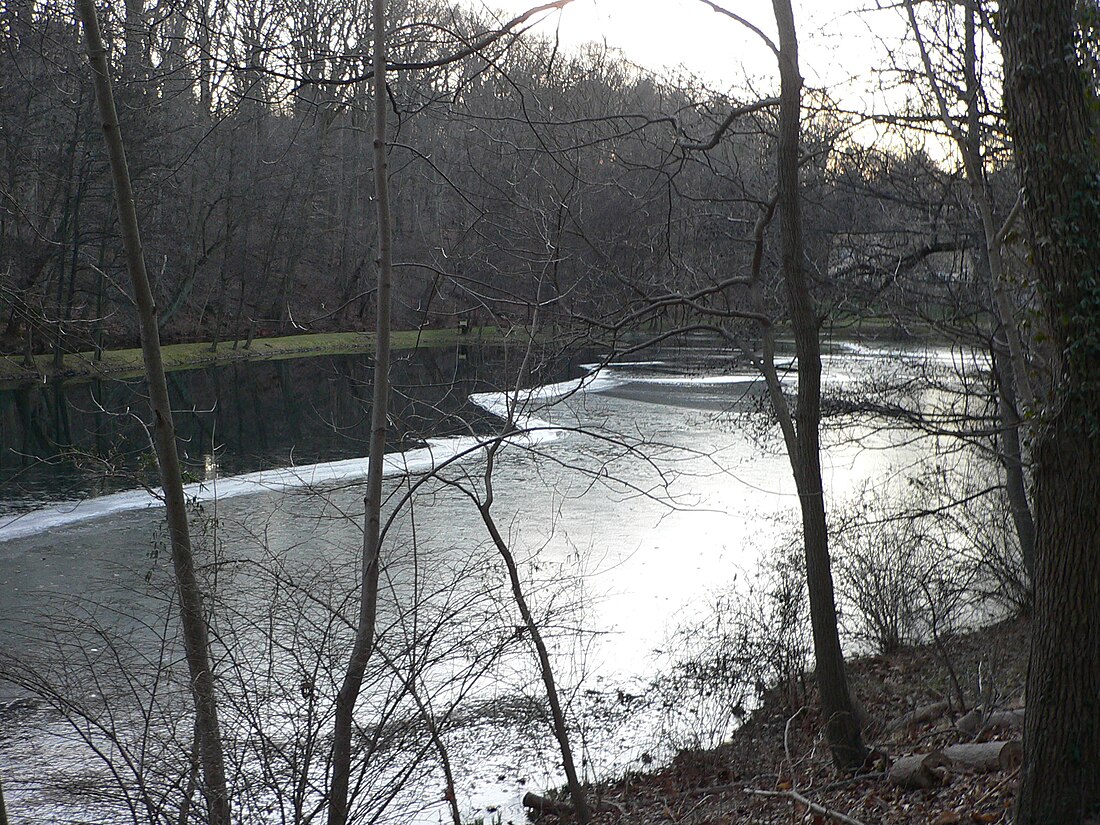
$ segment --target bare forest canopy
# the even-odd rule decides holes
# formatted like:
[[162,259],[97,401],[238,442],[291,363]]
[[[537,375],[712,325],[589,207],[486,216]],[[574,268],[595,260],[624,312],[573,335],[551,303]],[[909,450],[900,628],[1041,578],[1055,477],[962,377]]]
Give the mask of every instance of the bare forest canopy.
[[[608,813],[588,791],[584,735],[577,653],[536,577],[559,523],[519,517],[509,498],[552,493],[556,504],[573,499],[540,472],[551,467],[605,498],[591,521],[629,521],[602,505],[638,500],[681,512],[680,479],[730,478],[765,456],[763,432],[787,454],[783,481],[744,485],[800,511],[793,584],[742,638],[802,638],[804,646],[740,693],[704,684],[741,721],[745,698],[806,681],[812,648],[818,740],[840,774],[889,767],[848,681],[841,635],[846,609],[884,652],[909,641],[916,614],[946,660],[941,632],[995,604],[1032,612],[1023,748],[996,765],[1008,771],[1022,753],[1015,823],[1078,823],[1100,808],[1100,538],[1100,250],[1096,0],[973,0],[892,4],[906,31],[874,74],[889,111],[856,112],[831,89],[807,88],[800,69],[798,24],[791,0],[772,0],[772,18],[755,22],[708,0],[718,25],[743,26],[777,58],[767,87],[722,95],[688,76],[649,73],[604,47],[569,50],[530,31],[540,15],[568,13],[569,0],[544,3],[505,21],[432,0],[125,0],[96,7],[94,0],[0,0],[0,356],[36,381],[12,389],[0,420],[36,437],[43,451],[19,450],[16,477],[54,447],[42,423],[47,398],[66,431],[68,402],[55,381],[72,352],[117,365],[140,340],[151,418],[141,434],[156,456],[173,578],[160,607],[178,608],[186,680],[165,622],[147,693],[114,640],[106,641],[145,720],[136,762],[128,756],[105,693],[103,715],[64,696],[70,657],[59,656],[61,680],[0,654],[0,677],[51,701],[109,768],[137,821],[126,778],[131,770],[150,821],[190,822],[193,802],[213,825],[286,801],[296,822],[378,820],[415,772],[439,759],[452,823],[464,822],[444,734],[515,646],[528,655],[568,787],[568,808],[581,825]],[[186,490],[162,341],[183,352],[335,345],[352,335],[371,358],[304,366],[339,402],[323,425],[359,438],[349,466],[320,441],[309,458],[342,485],[293,499],[287,530],[308,530],[300,586],[264,527],[242,515],[258,564],[228,565],[229,525]],[[722,373],[676,377],[748,388],[751,409],[733,429],[711,417],[673,416],[690,447],[606,415],[562,423],[548,409],[602,388],[644,402],[607,376],[633,353],[668,342],[706,341]],[[830,497],[844,472],[828,453],[839,439],[870,453],[879,435],[928,446],[932,456],[895,474],[914,489],[881,518],[871,497],[847,520]],[[306,402],[284,368],[268,376],[287,414],[249,394],[259,442],[284,424],[293,437]],[[937,337],[914,367],[899,353],[833,339],[854,333]],[[951,669],[943,710],[994,710],[979,667],[975,692]],[[15,541],[54,541],[48,508],[33,508]],[[745,443],[742,455],[696,444],[706,420]],[[799,764],[787,750],[779,793],[837,819],[798,792]],[[97,456],[108,443],[101,382],[90,382]],[[92,501],[94,515],[128,512],[140,502],[126,491]],[[474,519],[475,540],[456,537],[444,493]],[[451,697],[441,716],[423,696],[437,668]],[[215,428],[191,439],[216,483]],[[273,709],[288,710],[285,749],[269,736]],[[707,460],[707,474],[678,469],[677,451]],[[927,789],[945,763],[916,753]],[[549,446],[561,436],[590,446],[572,457]],[[264,481],[263,471],[236,476],[242,498]],[[374,749],[389,730],[421,741]],[[615,477],[625,457],[654,476]],[[407,525],[409,586],[397,586]],[[331,531],[332,563],[310,552]],[[954,558],[973,565],[970,577],[946,575]],[[952,594],[948,625],[934,573]],[[457,342],[476,332],[492,356]],[[464,615],[487,598],[483,624]],[[231,601],[237,582],[258,601]],[[425,727],[399,724],[411,706]],[[163,761],[145,746],[163,735]],[[429,353],[408,342],[451,345]]]
[[[689,79],[653,76],[599,46],[567,53],[550,43],[452,5],[412,0],[391,10],[389,85],[396,328],[527,325],[536,313],[555,324],[587,321],[606,336],[631,327],[657,329],[737,318],[725,314],[753,265],[756,226],[774,198],[776,100],[753,94],[727,100]],[[372,207],[370,17],[363,2],[225,4],[220,0],[192,0],[174,4],[113,3],[101,10],[145,247],[165,342],[214,341],[313,332],[372,330],[376,232]],[[136,345],[138,331],[127,290],[109,175],[77,23],[68,3],[5,0],[0,7],[0,333],[0,351],[30,357]],[[987,334],[988,281],[966,256],[979,242],[980,228],[961,177],[903,138],[929,128],[913,84],[915,110],[888,118],[909,128],[871,147],[850,137],[870,116],[842,112],[822,90],[805,94],[801,175],[806,211],[806,252],[821,308],[841,325],[863,316],[903,334],[947,322],[981,341]],[[1016,195],[1000,149],[989,152],[992,190],[1003,213]],[[770,234],[762,238],[765,261],[774,268],[779,256]],[[765,297],[773,305],[782,299],[773,287]]]

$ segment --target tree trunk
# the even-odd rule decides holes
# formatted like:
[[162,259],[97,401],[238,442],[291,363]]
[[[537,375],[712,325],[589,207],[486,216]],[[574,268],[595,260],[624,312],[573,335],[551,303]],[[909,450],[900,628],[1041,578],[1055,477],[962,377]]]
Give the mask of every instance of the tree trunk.
[[1043,312],[1056,354],[1050,403],[1039,420],[1035,438],[1036,571],[1024,741],[1024,767],[1016,817],[1018,825],[1078,823],[1100,803],[1100,529],[1100,299],[1100,156],[1096,96],[1076,56],[1075,0],[1005,0],[1001,7],[1004,56],[1006,109],[1021,173],[1035,269],[1042,290]]
[[997,352],[995,342],[993,356],[994,370],[997,380],[998,405],[1000,422],[1000,445],[998,454],[1005,471],[1006,490],[1009,506],[1021,552],[1022,562],[1030,580],[1034,577],[1036,540],[1034,518],[1027,492],[1025,467],[1020,436],[1022,425],[1019,415],[1015,392],[1013,370],[1004,366],[1005,355]]
[[1018,825],[1045,823],[1080,823],[1084,812],[1100,804],[1100,532],[1096,531],[1100,521],[1100,457],[1095,430],[1088,436],[1085,421],[1095,429],[1099,404],[1069,398],[1041,438],[1035,453],[1038,464],[1035,483],[1038,527],[1031,654],[1027,684],[1027,710],[1024,727],[1025,762],[1017,820]]
[[180,620],[198,727],[201,731],[201,756],[210,825],[230,825],[230,808],[225,775],[223,749],[218,720],[214,678],[209,659],[207,628],[202,605],[202,595],[196,576],[173,421],[162,359],[156,311],[145,265],[132,188],[108,72],[106,54],[92,0],[79,0],[78,7],[85,31],[89,55],[110,163],[129,273],[132,279],[141,327],[141,341],[151,405],[155,421],[153,431],[169,527],[172,556],[180,601]]
[[124,41],[125,45],[124,64],[124,81],[131,82],[139,79],[144,75],[143,53],[147,38],[144,31],[144,0],[125,0]]
[[371,424],[361,566],[361,592],[357,631],[351,655],[337,699],[328,814],[328,825],[345,825],[348,817],[348,797],[351,767],[352,718],[368,662],[374,650],[380,557],[382,481],[390,386],[389,376],[392,273],[392,246],[386,135],[387,121],[385,33],[385,0],[373,0],[372,10],[374,41],[373,67],[374,111],[374,179],[379,253],[375,359]]
[[819,324],[805,268],[798,173],[799,157],[801,79],[798,66],[797,41],[790,0],[772,0],[779,33],[781,88],[778,161],[777,165],[783,276],[786,285],[798,362],[797,407],[794,414],[795,444],[787,444],[802,511],[807,578],[816,664],[816,674],[828,741],[835,764],[846,771],[860,768],[867,757],[849,692],[838,631],[820,463],[820,412],[821,366]]
[[511,589],[526,628],[535,646],[541,673],[551,713],[553,729],[558,743],[571,800],[571,804],[559,803],[583,825],[590,821],[589,808],[579,776],[576,770],[565,717],[560,701],[549,653],[538,625],[534,618],[524,594],[515,558],[500,532],[491,514],[493,460],[499,441],[490,449],[485,478],[487,491],[485,501],[478,506],[484,523],[507,568]]

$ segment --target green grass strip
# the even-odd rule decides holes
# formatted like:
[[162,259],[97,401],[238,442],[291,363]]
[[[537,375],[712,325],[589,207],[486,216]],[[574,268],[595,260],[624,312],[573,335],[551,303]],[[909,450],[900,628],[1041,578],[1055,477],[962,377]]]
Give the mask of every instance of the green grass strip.
[[[209,342],[167,344],[162,347],[165,369],[169,371],[183,370],[246,361],[275,360],[325,355],[342,355],[370,352],[374,345],[374,333],[343,332],[310,334],[254,339],[246,350],[243,341],[222,341],[213,351]],[[60,367],[55,367],[53,354],[34,356],[34,367],[26,365],[22,356],[10,355],[0,356],[0,381],[19,382],[47,380],[53,378],[82,378],[99,377],[132,378],[144,374],[141,348],[103,351],[98,361],[91,352],[65,354]],[[501,343],[522,340],[525,332],[521,327],[509,330],[487,327],[463,332],[457,329],[406,330],[393,333],[393,345],[396,349],[433,348],[470,343]]]

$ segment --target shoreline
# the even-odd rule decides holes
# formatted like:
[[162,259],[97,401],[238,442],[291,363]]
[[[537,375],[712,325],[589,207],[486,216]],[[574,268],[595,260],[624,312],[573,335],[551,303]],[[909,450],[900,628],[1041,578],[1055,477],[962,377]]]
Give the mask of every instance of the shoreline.
[[[211,350],[209,342],[166,344],[161,347],[165,370],[169,372],[254,361],[265,361],[327,355],[348,355],[373,351],[375,338],[374,332],[339,332],[256,338],[246,350],[241,341],[228,340],[220,342],[216,350]],[[59,367],[54,367],[52,354],[36,355],[34,368],[25,365],[21,355],[0,355],[0,386],[7,387],[52,381],[87,380],[99,378],[134,379],[145,374],[141,347],[101,351],[98,361],[93,352],[68,353]],[[463,331],[457,328],[395,331],[392,335],[394,349],[400,350],[492,342],[505,343],[516,339],[517,328],[505,331],[494,326]]]
[[[846,660],[852,687],[868,716],[863,735],[873,757],[863,772],[851,777],[836,771],[822,738],[816,688],[808,672],[801,690],[772,686],[765,692],[761,705],[728,740],[714,748],[683,749],[666,765],[654,770],[637,771],[587,788],[594,809],[593,825],[666,825],[671,822],[713,825],[743,821],[763,825],[787,825],[807,809],[797,795],[827,810],[813,821],[851,821],[892,825],[917,822],[957,825],[964,822],[994,823],[1010,821],[1020,770],[984,769],[955,765],[939,770],[927,788],[903,787],[890,781],[888,766],[903,756],[926,754],[971,741],[1019,740],[1021,730],[986,727],[973,734],[965,725],[966,714],[982,694],[980,678],[995,679],[993,708],[1020,706],[1027,666],[1029,627],[1027,618],[1009,618],[946,638],[942,652],[933,642],[905,647],[888,654],[858,655]],[[966,706],[961,708],[951,685],[952,671],[960,677]],[[550,825],[567,819],[531,811],[533,821]],[[934,714],[920,715],[916,708],[943,707]],[[556,788],[549,797],[564,798]]]
[[[161,350],[165,371],[170,372],[247,362],[288,359],[328,355],[351,355],[373,351],[375,338],[374,332],[346,331],[254,338],[246,348],[242,339],[225,339],[212,351],[210,341],[162,344]],[[93,351],[65,353],[60,366],[55,366],[52,352],[33,356],[34,366],[27,366],[21,354],[0,354],[0,389],[55,381],[80,381],[104,378],[131,379],[145,375],[141,346],[121,349],[104,349],[97,360]],[[473,343],[506,344],[530,338],[525,326],[505,327],[485,327],[401,330],[392,332],[392,347],[398,350],[452,346]],[[924,329],[920,335],[902,334],[888,323],[862,319],[858,322],[848,321],[837,322],[823,339],[831,340],[912,342],[916,339],[935,344],[936,336]]]

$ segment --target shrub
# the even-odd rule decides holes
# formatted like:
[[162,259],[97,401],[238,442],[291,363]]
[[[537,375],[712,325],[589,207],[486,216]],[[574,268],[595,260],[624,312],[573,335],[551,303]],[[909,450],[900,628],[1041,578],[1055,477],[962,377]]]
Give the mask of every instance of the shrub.
[[652,686],[665,734],[677,748],[708,748],[725,740],[766,690],[778,686],[791,708],[800,705],[804,687],[803,676],[809,664],[812,647],[800,549],[789,544],[762,560],[759,569],[716,597],[700,617],[683,623],[669,638],[670,662]]
[[957,538],[952,524],[943,517],[945,513],[916,508],[914,498],[864,490],[857,503],[846,508],[834,521],[832,541],[833,573],[843,629],[850,639],[879,653],[890,653],[905,645],[929,642],[951,631],[963,619],[966,605],[972,602],[973,572],[953,547]]

